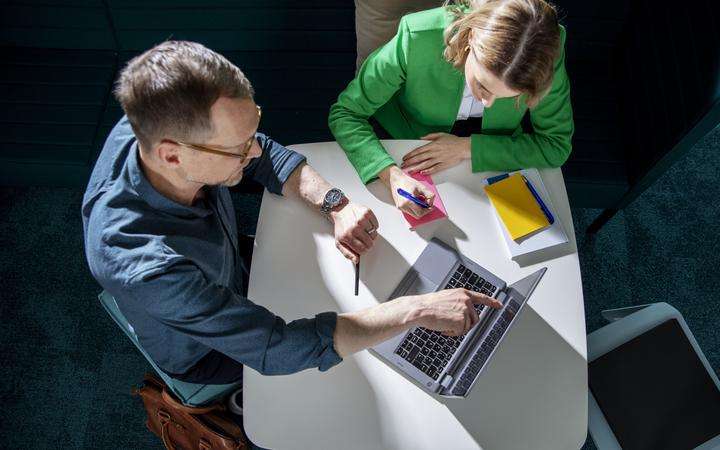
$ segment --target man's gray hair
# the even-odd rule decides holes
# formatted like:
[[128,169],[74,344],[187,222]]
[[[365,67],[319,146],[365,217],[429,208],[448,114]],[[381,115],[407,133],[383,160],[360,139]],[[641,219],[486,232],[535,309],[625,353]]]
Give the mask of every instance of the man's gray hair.
[[130,122],[135,135],[146,150],[164,138],[172,138],[178,140],[190,140],[199,136],[209,136],[212,132],[212,123],[210,119],[210,109],[219,97],[240,98],[253,98],[254,93],[251,84],[242,71],[223,56],[197,43],[185,41],[166,41],[133,58],[122,71],[116,84],[114,92]]

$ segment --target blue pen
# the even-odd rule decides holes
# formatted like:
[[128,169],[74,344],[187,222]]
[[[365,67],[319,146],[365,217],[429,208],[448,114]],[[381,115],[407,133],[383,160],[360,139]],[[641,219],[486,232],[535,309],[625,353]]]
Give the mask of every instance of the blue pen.
[[553,224],[555,219],[529,180],[523,175],[522,176],[523,180],[540,207],[542,211],[548,220],[549,224]]
[[489,185],[493,184],[509,177],[509,175],[508,173],[504,173],[493,177],[491,177],[486,180]]
[[425,209],[430,208],[430,205],[415,197],[411,194],[404,190],[400,188],[397,189],[398,194],[407,199],[412,201],[419,206]]

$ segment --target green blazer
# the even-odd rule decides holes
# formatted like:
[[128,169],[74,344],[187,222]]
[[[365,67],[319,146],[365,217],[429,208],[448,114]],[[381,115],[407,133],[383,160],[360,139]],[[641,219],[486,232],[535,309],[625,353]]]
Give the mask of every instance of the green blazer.
[[[396,139],[417,139],[431,132],[449,132],[456,120],[465,84],[464,73],[456,69],[443,58],[444,43],[443,33],[451,19],[446,9],[441,7],[408,15],[401,19],[397,33],[392,40],[369,56],[354,79],[339,96],[337,101],[330,109],[328,126],[365,183],[374,179],[381,170],[394,163],[376,136],[367,119],[372,116]],[[492,106],[484,110],[481,134],[471,135],[472,171],[509,170],[533,167],[559,167],[565,162],[571,150],[571,139],[574,129],[570,99],[570,87],[564,64],[565,29],[561,26],[562,49],[555,66],[554,80],[550,91],[529,113],[534,133],[523,133],[520,123],[527,107],[522,95],[518,109],[515,98],[496,99]]]

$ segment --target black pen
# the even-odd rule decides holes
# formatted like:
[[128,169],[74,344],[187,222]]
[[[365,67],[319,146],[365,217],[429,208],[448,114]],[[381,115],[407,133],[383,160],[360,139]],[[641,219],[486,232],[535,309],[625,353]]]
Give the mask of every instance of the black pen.
[[360,265],[360,261],[359,256],[357,261],[358,261],[355,265],[355,296],[358,296],[359,290],[359,283]]

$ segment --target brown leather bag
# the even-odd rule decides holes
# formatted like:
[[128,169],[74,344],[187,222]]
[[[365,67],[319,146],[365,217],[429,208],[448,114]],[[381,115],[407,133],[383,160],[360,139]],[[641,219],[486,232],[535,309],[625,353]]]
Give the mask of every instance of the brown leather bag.
[[147,428],[161,439],[168,450],[217,450],[222,449],[243,450],[248,448],[246,439],[241,427],[232,418],[231,414],[221,402],[202,407],[191,407],[183,405],[169,393],[165,384],[153,374],[146,373],[143,387],[132,389],[132,395],[141,395],[147,414]]

